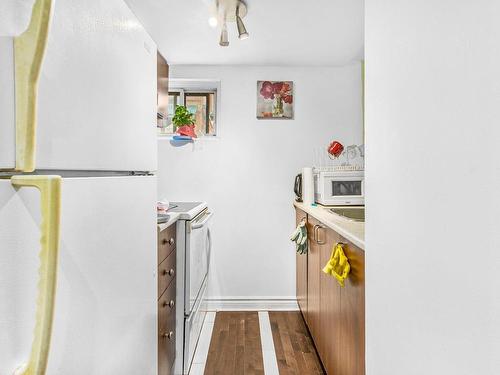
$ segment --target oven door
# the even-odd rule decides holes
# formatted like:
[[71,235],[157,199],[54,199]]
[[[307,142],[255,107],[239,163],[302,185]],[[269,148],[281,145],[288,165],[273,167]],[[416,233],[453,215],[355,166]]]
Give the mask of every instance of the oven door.
[[208,274],[211,245],[211,241],[209,223],[213,214],[206,209],[192,220],[187,222],[186,229],[186,273],[185,278],[186,282],[185,289],[185,302],[184,311],[186,316],[190,315],[199,297],[204,282]]
[[204,295],[206,292],[207,284],[206,280],[202,285],[200,296],[197,300],[190,315],[185,318],[184,325],[185,332],[184,341],[183,370],[183,374],[189,374],[190,367],[194,357],[196,347],[200,336],[207,310],[206,302],[204,299]]

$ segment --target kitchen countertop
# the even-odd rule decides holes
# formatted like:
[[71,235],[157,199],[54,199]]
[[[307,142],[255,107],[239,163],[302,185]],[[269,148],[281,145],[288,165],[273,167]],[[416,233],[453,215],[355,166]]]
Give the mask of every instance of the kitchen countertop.
[[160,232],[167,228],[173,224],[180,218],[181,214],[179,213],[168,213],[169,217],[168,221],[163,223],[157,224],[158,228]]
[[365,223],[363,222],[348,221],[341,218],[337,218],[334,214],[328,212],[329,207],[318,205],[317,206],[307,205],[301,202],[294,202],[294,206],[310,215],[332,229],[351,242],[363,250],[365,250],[365,242],[364,238],[365,230]]
[[199,214],[208,207],[206,202],[171,202],[173,207],[168,209],[166,213],[170,216],[167,222],[157,224],[160,232],[173,224],[178,220],[190,220],[194,218]]

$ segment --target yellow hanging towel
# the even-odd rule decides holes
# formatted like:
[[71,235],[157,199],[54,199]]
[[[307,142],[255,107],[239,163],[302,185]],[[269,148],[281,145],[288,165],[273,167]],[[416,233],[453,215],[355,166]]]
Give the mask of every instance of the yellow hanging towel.
[[342,243],[337,243],[332,250],[332,253],[330,259],[327,263],[323,269],[323,272],[336,278],[340,285],[344,288],[344,282],[348,275],[350,271],[350,265],[347,258],[344,253]]

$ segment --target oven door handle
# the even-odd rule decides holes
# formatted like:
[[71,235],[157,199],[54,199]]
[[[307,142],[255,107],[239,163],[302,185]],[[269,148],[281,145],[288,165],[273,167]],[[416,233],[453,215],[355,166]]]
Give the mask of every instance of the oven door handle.
[[212,241],[211,232],[209,228],[207,231],[207,234],[208,247],[207,258],[207,270],[211,269],[210,268],[210,262],[212,247]]
[[210,220],[214,213],[208,212],[204,215],[205,219],[199,222],[191,223],[191,229],[197,229],[201,228]]

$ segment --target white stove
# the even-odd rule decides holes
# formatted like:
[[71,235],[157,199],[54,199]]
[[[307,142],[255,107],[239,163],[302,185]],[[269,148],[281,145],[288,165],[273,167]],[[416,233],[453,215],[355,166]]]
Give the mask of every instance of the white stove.
[[180,216],[177,222],[177,268],[178,272],[177,283],[177,299],[176,322],[178,334],[176,340],[176,355],[175,374],[188,374],[206,313],[206,305],[205,296],[207,287],[211,247],[211,233],[210,225],[213,214],[204,202],[171,202],[171,208],[167,209],[167,214],[176,214]]

